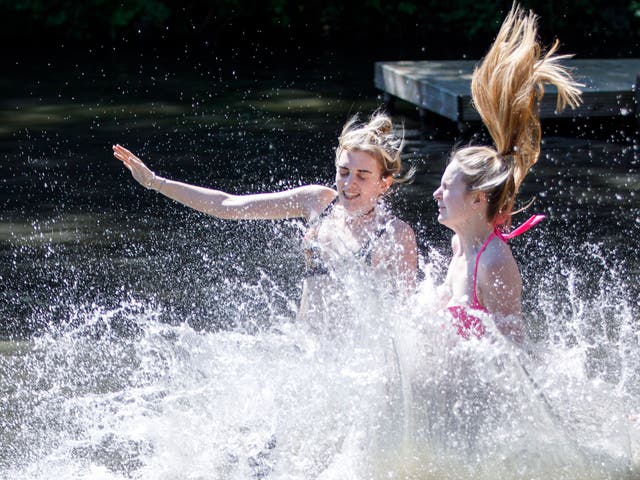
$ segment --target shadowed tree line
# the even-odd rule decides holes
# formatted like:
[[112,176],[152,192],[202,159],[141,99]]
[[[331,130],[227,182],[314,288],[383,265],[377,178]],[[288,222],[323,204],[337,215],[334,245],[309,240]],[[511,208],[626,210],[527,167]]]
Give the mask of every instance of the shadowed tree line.
[[[67,45],[108,45],[134,41],[179,46],[189,42],[190,47],[284,45],[302,50],[315,47],[340,48],[349,51],[377,52],[396,51],[412,57],[480,56],[491,40],[501,20],[511,5],[510,1],[475,0],[425,1],[393,0],[365,0],[357,3],[340,0],[318,0],[307,2],[291,0],[203,0],[189,1],[165,0],[0,0],[0,35],[14,46],[36,47],[63,42]],[[556,35],[563,41],[563,51],[571,51],[581,56],[636,57],[640,38],[640,0],[548,0],[520,2],[542,16],[541,31],[544,41],[551,42]]]

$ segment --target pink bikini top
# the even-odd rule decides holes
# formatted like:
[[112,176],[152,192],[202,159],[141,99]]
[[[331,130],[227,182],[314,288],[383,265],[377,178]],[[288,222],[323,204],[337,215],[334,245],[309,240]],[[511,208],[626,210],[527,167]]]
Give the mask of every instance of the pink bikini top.
[[477,295],[477,274],[480,257],[494,237],[497,237],[506,243],[508,240],[520,235],[536,225],[545,218],[545,215],[533,215],[521,225],[509,233],[504,233],[496,228],[494,230],[483,243],[476,256],[473,278],[473,301],[469,306],[455,305],[447,308],[454,320],[453,324],[456,328],[459,335],[467,339],[472,334],[478,338],[483,337],[486,333],[486,329],[481,320],[477,317],[472,315],[468,310],[477,310],[485,313],[489,311],[479,302]]

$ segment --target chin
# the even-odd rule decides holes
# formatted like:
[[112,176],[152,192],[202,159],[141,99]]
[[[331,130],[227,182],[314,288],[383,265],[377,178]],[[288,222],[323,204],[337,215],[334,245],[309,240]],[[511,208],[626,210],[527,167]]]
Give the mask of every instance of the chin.
[[360,207],[356,206],[354,206],[344,205],[344,208],[347,213],[353,216],[355,216],[360,215],[363,211],[364,209]]
[[454,229],[452,225],[447,219],[446,217],[444,218],[443,219],[440,215],[438,218],[439,225],[440,224],[452,230]]

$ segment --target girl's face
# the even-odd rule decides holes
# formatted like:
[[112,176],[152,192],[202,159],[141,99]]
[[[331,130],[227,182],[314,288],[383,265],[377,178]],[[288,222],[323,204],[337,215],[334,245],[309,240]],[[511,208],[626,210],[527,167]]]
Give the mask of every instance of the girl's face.
[[477,214],[477,210],[474,205],[474,200],[477,195],[468,190],[468,186],[463,180],[462,174],[460,170],[458,162],[454,160],[449,163],[443,174],[440,185],[434,192],[433,196],[437,203],[439,208],[438,221],[442,224],[454,230],[465,223],[471,216]]
[[380,196],[390,187],[393,180],[392,176],[382,177],[382,168],[377,160],[367,152],[359,151],[347,151],[343,150],[338,157],[336,164],[336,184],[340,202],[347,212],[353,215],[362,215],[371,211],[375,206]]

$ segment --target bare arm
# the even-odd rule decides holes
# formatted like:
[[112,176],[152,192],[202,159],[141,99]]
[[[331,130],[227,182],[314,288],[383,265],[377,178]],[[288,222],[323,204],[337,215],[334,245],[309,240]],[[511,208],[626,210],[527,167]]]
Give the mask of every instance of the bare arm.
[[521,298],[522,294],[522,279],[515,260],[509,254],[508,258],[504,256],[492,258],[487,258],[488,262],[481,262],[478,273],[478,293],[481,302],[494,317],[496,325],[502,334],[518,342],[524,339]]
[[412,228],[408,225],[403,223],[403,228],[398,231],[396,241],[400,248],[400,257],[398,261],[399,276],[405,283],[407,288],[411,293],[416,289],[418,256],[417,255],[417,244],[415,234]]
[[383,248],[383,257],[380,262],[386,266],[391,268],[397,276],[403,289],[408,294],[414,293],[416,287],[417,271],[417,246],[414,230],[407,224],[397,219],[393,223],[391,230],[392,234],[387,238],[389,243]]
[[300,187],[280,192],[243,195],[233,195],[220,191],[165,179],[157,176],[136,156],[125,148],[119,145],[113,146],[114,156],[121,161],[139,183],[191,208],[220,218],[237,220],[244,219],[279,219],[301,217],[310,217],[314,212],[319,213],[335,198],[336,192],[330,188],[318,185],[312,185]]

